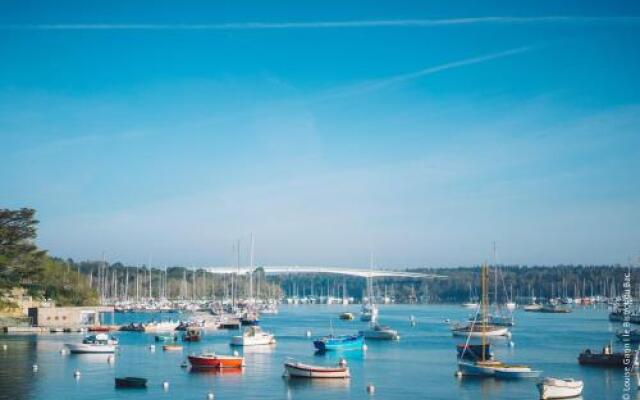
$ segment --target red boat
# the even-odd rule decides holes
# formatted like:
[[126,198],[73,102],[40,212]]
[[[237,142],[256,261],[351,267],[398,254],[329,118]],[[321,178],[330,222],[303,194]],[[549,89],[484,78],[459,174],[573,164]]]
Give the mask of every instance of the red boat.
[[188,359],[192,367],[199,368],[240,368],[244,366],[244,357],[240,356],[218,355],[214,353],[202,353],[204,354],[188,356]]
[[88,329],[89,332],[109,332],[111,329],[111,327],[109,326],[92,326],[88,327]]
[[201,334],[200,329],[189,327],[183,337],[183,341],[192,342],[196,342],[201,340]]

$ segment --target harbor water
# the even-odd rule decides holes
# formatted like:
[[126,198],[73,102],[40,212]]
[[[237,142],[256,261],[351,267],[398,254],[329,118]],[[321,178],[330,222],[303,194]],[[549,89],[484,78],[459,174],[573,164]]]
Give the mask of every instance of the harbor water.
[[[120,350],[109,362],[109,355],[77,355],[61,354],[64,343],[81,342],[83,334],[0,335],[0,344],[7,344],[6,350],[0,349],[0,399],[205,399],[212,392],[216,399],[427,399],[537,399],[536,379],[505,380],[456,377],[456,344],[465,339],[452,337],[449,325],[443,320],[466,321],[470,311],[455,305],[396,305],[380,306],[380,322],[398,330],[401,337],[399,341],[367,341],[367,351],[315,354],[312,342],[314,337],[331,333],[350,334],[366,327],[365,322],[338,320],[338,314],[350,310],[358,316],[359,306],[300,305],[280,307],[279,315],[262,315],[261,326],[276,335],[278,344],[237,350],[245,356],[246,367],[241,370],[195,372],[181,366],[188,354],[209,350],[228,355],[235,350],[229,346],[230,337],[239,331],[207,331],[200,343],[184,343],[183,352],[163,352],[161,344],[154,342],[154,334],[131,332],[114,332],[120,340]],[[492,340],[493,353],[502,361],[526,364],[543,371],[542,376],[571,377],[585,381],[583,399],[619,400],[626,393],[638,400],[636,377],[631,380],[631,392],[624,392],[623,370],[580,366],[577,361],[578,354],[587,347],[599,352],[604,345],[615,338],[615,332],[621,325],[608,322],[606,308],[577,307],[572,314],[544,314],[516,311],[516,325],[511,339]],[[330,365],[345,357],[351,369],[351,380],[304,380],[283,378],[283,363],[289,356],[303,362]],[[184,314],[125,313],[115,315],[115,323],[146,322],[153,318],[185,318]],[[148,378],[148,389],[115,389],[114,377],[133,376]],[[369,394],[366,388],[370,384],[375,385],[375,394]],[[410,315],[415,316],[417,323],[413,328],[410,323]],[[163,382],[169,382],[168,390],[163,387]],[[80,371],[80,377],[74,377],[74,371]]]

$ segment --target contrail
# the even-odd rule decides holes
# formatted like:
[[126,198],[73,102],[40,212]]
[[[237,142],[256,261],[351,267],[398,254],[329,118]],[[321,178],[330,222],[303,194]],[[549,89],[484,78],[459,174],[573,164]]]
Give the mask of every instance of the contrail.
[[640,17],[602,17],[568,16],[523,17],[501,16],[488,16],[486,17],[452,18],[446,19],[416,19],[382,20],[323,21],[301,22],[248,22],[201,24],[123,24],[101,23],[64,24],[16,24],[0,25],[0,30],[265,30],[288,29],[312,29],[390,27],[430,27],[460,25],[489,24],[517,24],[540,23],[636,23],[640,22]]
[[477,64],[526,52],[532,50],[533,46],[525,46],[504,51],[461,60],[426,68],[418,71],[402,74],[380,79],[367,81],[359,84],[344,87],[328,91],[320,99],[342,97],[374,91],[420,78],[429,75],[452,69],[470,65]]

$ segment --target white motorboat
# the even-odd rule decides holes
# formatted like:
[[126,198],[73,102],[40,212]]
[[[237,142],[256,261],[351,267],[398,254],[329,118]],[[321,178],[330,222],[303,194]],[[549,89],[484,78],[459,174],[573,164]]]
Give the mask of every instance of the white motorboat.
[[262,331],[259,326],[252,326],[246,329],[242,335],[233,336],[231,339],[231,345],[238,346],[247,346],[266,345],[275,344],[276,342],[273,334],[266,332]]
[[336,366],[332,367],[311,365],[298,362],[294,360],[284,362],[285,372],[285,376],[303,378],[334,378],[332,379],[340,378],[345,379],[350,377],[350,371],[346,363],[340,363]]
[[89,335],[84,339],[82,343],[68,344],[64,345],[69,349],[70,353],[77,354],[104,353],[114,353],[118,344],[117,339],[110,337],[106,334]]
[[360,335],[364,336],[365,339],[384,340],[395,340],[400,338],[397,331],[390,328],[390,327],[382,325],[376,323],[371,325],[368,329],[359,332]]
[[563,399],[577,397],[581,395],[583,390],[583,381],[571,379],[561,379],[548,377],[536,385],[540,393],[540,399],[544,400],[551,399]]

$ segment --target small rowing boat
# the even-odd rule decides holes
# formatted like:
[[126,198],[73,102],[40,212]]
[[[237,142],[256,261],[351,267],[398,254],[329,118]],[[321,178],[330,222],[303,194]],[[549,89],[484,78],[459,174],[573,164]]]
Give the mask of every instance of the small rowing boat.
[[163,351],[181,351],[183,350],[183,346],[178,344],[166,344],[162,346]]
[[541,400],[561,399],[565,399],[577,397],[581,395],[583,390],[583,381],[571,379],[561,379],[548,377],[537,384]]
[[285,376],[299,378],[318,378],[325,379],[350,378],[350,370],[344,361],[335,366],[330,367],[328,366],[320,366],[301,363],[294,360],[289,360],[284,363],[285,371]]
[[188,357],[189,362],[193,368],[240,368],[244,366],[244,357],[233,355],[218,355],[214,353],[203,353],[199,355],[192,355]]
[[125,377],[123,378],[115,378],[115,388],[147,388],[147,378],[131,377]]

